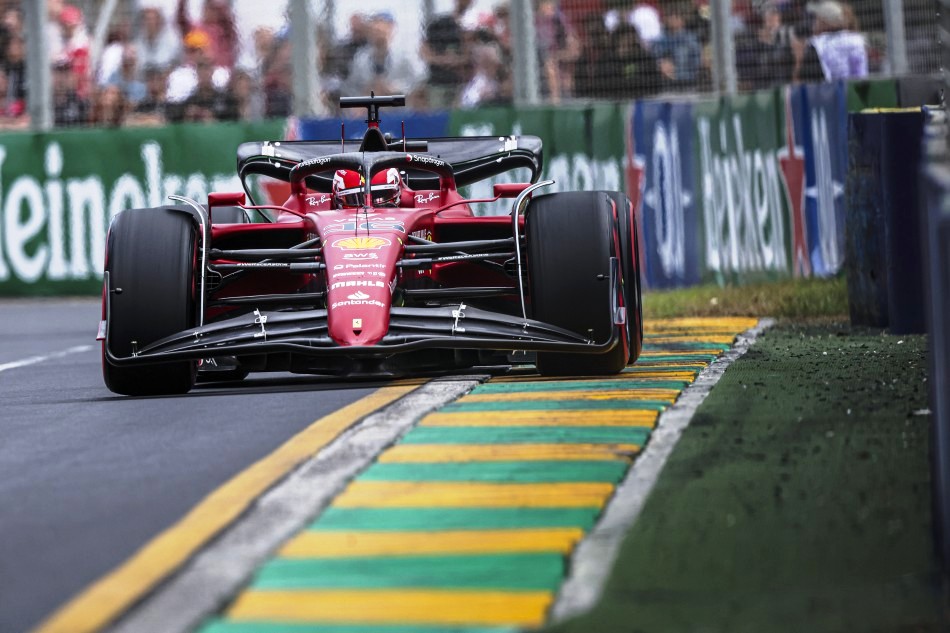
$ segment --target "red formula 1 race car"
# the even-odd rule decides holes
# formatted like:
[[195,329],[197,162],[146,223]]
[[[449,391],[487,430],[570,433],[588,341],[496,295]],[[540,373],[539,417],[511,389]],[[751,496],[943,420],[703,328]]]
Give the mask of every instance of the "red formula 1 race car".
[[[476,366],[534,362],[542,375],[605,375],[618,373],[639,355],[642,338],[636,226],[631,203],[623,193],[590,191],[541,194],[542,141],[532,136],[443,138],[390,140],[379,129],[379,107],[404,105],[401,95],[341,98],[341,107],[367,107],[369,124],[361,141],[254,142],[240,145],[237,166],[246,192],[210,194],[206,205],[176,196],[177,206],[126,210],[115,217],[108,233],[100,338],[103,342],[103,372],[106,385],[115,393],[135,395],[184,393],[193,387],[196,379],[240,379],[253,371],[283,371],[346,377],[455,371]],[[490,200],[465,200],[456,188],[516,169],[530,173],[529,183],[495,185]],[[284,204],[253,204],[261,179],[286,189]],[[471,204],[509,199],[509,214],[474,216]]]

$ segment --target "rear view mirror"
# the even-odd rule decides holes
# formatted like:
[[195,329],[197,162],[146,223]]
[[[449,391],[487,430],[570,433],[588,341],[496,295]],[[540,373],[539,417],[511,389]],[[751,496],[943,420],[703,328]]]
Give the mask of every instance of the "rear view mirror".
[[500,183],[493,186],[493,193],[496,198],[515,198],[531,185],[531,183]]
[[226,206],[241,206],[245,205],[246,201],[245,193],[241,192],[230,193],[214,192],[208,194],[208,203],[209,207]]

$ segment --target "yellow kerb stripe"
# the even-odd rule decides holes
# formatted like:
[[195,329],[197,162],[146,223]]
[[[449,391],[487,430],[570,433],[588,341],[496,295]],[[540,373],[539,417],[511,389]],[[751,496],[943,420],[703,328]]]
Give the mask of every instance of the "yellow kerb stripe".
[[464,507],[502,508],[511,507],[543,507],[558,508],[581,507],[601,507],[613,492],[614,485],[607,483],[546,483],[540,484],[506,483],[501,484],[462,482],[396,482],[354,481],[331,505],[342,508],[403,508]]
[[431,444],[401,444],[391,448],[380,455],[378,461],[382,463],[442,463],[465,462],[522,461],[549,461],[553,460],[576,461],[598,460],[611,461],[621,460],[628,461],[640,450],[640,446],[635,444],[477,444],[455,445]]
[[644,321],[643,328],[645,333],[674,329],[687,330],[701,336],[704,330],[717,330],[721,331],[732,330],[741,332],[753,327],[758,323],[758,319],[746,317],[728,317],[696,318],[689,317],[685,318],[663,319],[649,319]]
[[358,420],[415,389],[415,385],[382,388],[362,399],[316,421],[273,452],[240,473],[210,494],[178,522],[151,540],[120,566],[99,580],[61,607],[35,629],[33,633],[84,633],[98,631],[121,614],[185,561],[236,518],[260,495],[291,470],[335,439],[339,434]]
[[650,344],[696,343],[711,344],[725,344],[730,345],[735,341],[736,333],[731,333],[721,334],[721,333],[697,335],[693,333],[681,335],[676,335],[665,333],[661,335],[651,335],[646,337],[644,342]]
[[433,413],[428,415],[420,422],[420,426],[459,427],[547,427],[570,426],[620,426],[653,427],[659,412],[651,410],[589,410],[585,411],[553,410],[549,411],[468,412]]
[[585,533],[579,528],[549,528],[537,529],[461,530],[434,532],[403,531],[375,532],[350,531],[344,532],[323,531],[302,533],[293,539],[280,550],[279,556],[286,558],[326,558],[445,554],[482,554],[556,552],[568,554]]
[[[680,380],[691,381],[696,375],[691,371],[673,371],[637,372],[626,372],[612,376],[598,377],[597,380],[616,380],[620,381],[639,380],[645,381],[650,380],[660,381],[669,380]],[[705,365],[704,361],[691,361],[687,362],[679,361],[646,361],[642,362],[638,361],[635,367],[671,367]],[[548,382],[555,382],[563,380],[565,378],[546,378],[514,376],[510,377],[492,378],[491,383]]]
[[549,592],[538,591],[524,592],[427,590],[314,590],[292,591],[247,591],[241,594],[226,615],[233,620],[302,623],[373,625],[391,624],[410,625],[505,626],[536,627],[542,624],[554,596]]

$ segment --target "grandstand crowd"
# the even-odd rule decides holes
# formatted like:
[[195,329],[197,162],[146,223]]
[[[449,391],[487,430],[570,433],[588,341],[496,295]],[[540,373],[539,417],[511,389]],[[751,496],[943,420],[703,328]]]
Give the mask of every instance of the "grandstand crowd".
[[[289,25],[277,31],[263,26],[244,34],[239,31],[230,0],[204,0],[200,11],[192,15],[185,0],[179,0],[173,11],[139,0],[130,19],[114,20],[100,50],[93,50],[89,24],[80,6],[61,0],[47,0],[46,42],[52,66],[53,113],[55,127],[153,125],[184,121],[196,122],[250,120],[291,115],[293,95]],[[706,0],[534,0],[539,83],[543,100],[553,103],[576,99],[630,99],[671,92],[701,92],[711,89],[710,8]],[[326,112],[332,113],[340,95],[405,93],[414,109],[470,108],[512,102],[513,45],[508,1],[500,0],[488,11],[468,0],[455,0],[453,11],[433,16],[422,28],[420,42],[398,37],[399,11],[352,14],[347,33],[335,34],[322,23],[315,25],[318,54],[315,66]],[[862,31],[854,7],[838,0],[733,0],[732,28],[740,89],[751,90],[800,81],[818,81],[857,77],[887,71],[881,38]],[[27,64],[23,15],[20,0],[0,0],[0,127],[27,128]]]

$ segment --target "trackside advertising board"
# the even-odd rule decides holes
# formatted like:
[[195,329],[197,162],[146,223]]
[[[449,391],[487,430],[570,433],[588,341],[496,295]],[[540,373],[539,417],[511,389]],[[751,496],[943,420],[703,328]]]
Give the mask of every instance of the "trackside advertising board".
[[81,130],[49,134],[13,133],[0,135],[0,296],[92,294],[100,293],[106,234],[110,219],[124,209],[168,205],[168,194],[181,194],[203,202],[210,191],[242,191],[236,172],[236,148],[242,141],[283,137],[284,121],[259,124],[184,125],[156,128],[101,130]]
[[[544,163],[542,179],[551,179],[556,182],[544,192],[587,190],[624,190],[625,121],[630,106],[615,104],[526,108],[488,108],[454,112],[450,120],[449,134],[464,136],[501,136],[527,134],[540,136],[544,144]],[[490,198],[493,183],[525,181],[528,173],[526,169],[503,174],[494,179],[472,184],[465,193],[474,198]],[[510,211],[510,205],[477,205],[476,213],[506,213]]]
[[647,285],[659,288],[693,285],[701,280],[734,283],[790,276],[831,276],[840,270],[844,262],[844,184],[847,166],[847,87],[843,82],[786,88],[694,102],[641,101],[634,105],[630,137],[634,158],[632,170],[641,174],[638,208],[643,226],[644,268]]

